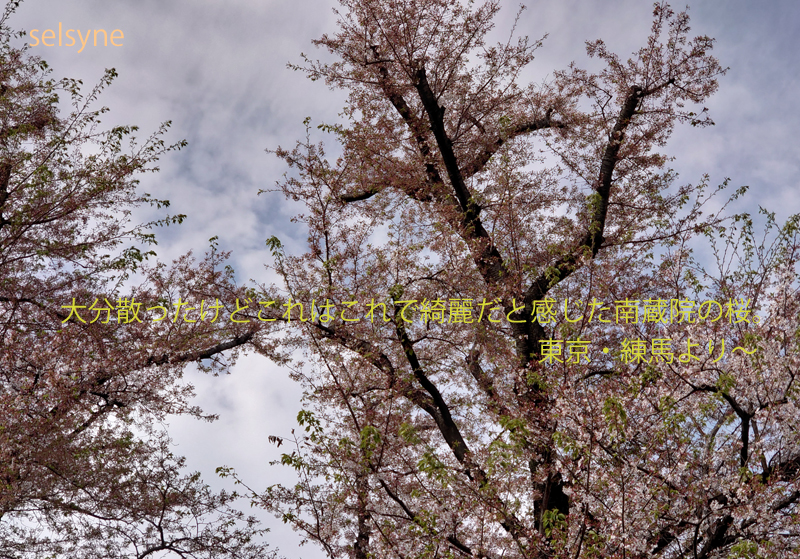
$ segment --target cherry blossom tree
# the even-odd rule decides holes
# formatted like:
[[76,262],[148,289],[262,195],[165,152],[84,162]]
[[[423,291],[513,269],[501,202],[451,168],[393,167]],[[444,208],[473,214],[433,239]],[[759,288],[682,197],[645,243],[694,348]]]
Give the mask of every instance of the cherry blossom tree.
[[[183,459],[170,453],[170,440],[158,425],[170,414],[188,414],[211,420],[189,402],[193,388],[180,379],[186,363],[201,360],[206,369],[224,370],[220,352],[237,348],[254,334],[236,322],[151,321],[135,316],[142,303],[158,301],[170,310],[177,297],[220,300],[226,307],[239,292],[222,263],[224,255],[214,252],[198,263],[189,254],[172,265],[146,263],[154,239],[149,227],[181,221],[180,215],[144,225],[131,224],[130,211],[143,203],[164,207],[168,202],[137,193],[137,175],[154,170],[159,157],[183,144],[166,145],[162,138],[167,125],[141,143],[133,138],[136,127],[100,128],[104,108],[93,108],[100,92],[116,75],[112,69],[88,95],[82,94],[79,80],[52,80],[46,63],[23,48],[13,48],[7,21],[16,3],[10,3],[0,19],[0,556],[7,558],[216,557],[253,558],[271,555],[259,540],[260,528],[234,508],[235,494],[213,492],[196,475],[183,472]],[[58,110],[66,100],[73,107],[65,117]]]
[[[609,51],[602,41],[587,42],[587,52],[604,66],[597,73],[572,65],[539,84],[521,81],[541,42],[513,36],[497,46],[486,42],[499,8],[498,2],[340,0],[338,30],[315,41],[334,58],[325,63],[307,59],[302,71],[350,94],[341,123],[319,126],[337,141],[334,158],[308,134],[294,148],[275,151],[291,168],[278,187],[288,198],[306,204],[297,220],[308,228],[308,253],[287,256],[276,238],[269,240],[285,285],[260,289],[272,328],[259,331],[259,341],[279,331],[283,345],[305,351],[292,373],[307,389],[297,435],[270,437],[285,452],[279,461],[297,470],[295,487],[272,486],[252,497],[334,557],[638,558],[797,557],[800,454],[796,384],[798,325],[796,218],[759,242],[747,215],[726,221],[721,191],[707,183],[679,186],[662,149],[676,125],[713,125],[702,105],[715,90],[723,68],[711,54],[712,38],[691,36],[688,14],[657,3],[647,44],[626,60]],[[692,258],[693,241],[715,247],[718,267],[702,266]]]

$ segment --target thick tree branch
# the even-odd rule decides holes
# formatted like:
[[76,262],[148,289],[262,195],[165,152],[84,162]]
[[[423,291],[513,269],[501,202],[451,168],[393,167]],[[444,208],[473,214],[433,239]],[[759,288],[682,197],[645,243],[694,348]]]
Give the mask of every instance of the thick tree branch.
[[370,557],[369,546],[371,531],[369,522],[372,518],[367,508],[367,502],[369,490],[365,474],[361,473],[358,477],[356,482],[358,491],[357,525],[358,529],[356,539],[353,546],[355,559],[367,559]]
[[[465,472],[469,479],[477,482],[480,489],[489,488],[489,478],[485,471],[476,463],[453,418],[449,408],[438,389],[427,377],[417,357],[412,343],[408,337],[401,319],[401,306],[395,305],[395,321],[397,337],[415,376],[418,381],[431,397],[435,405],[434,409],[425,409],[436,423],[445,440],[456,458],[465,468]],[[502,519],[500,523],[503,528],[510,533],[519,546],[525,547],[524,538],[525,531],[523,526],[513,513],[508,512],[508,508],[497,495],[491,495],[491,499],[498,513]]]
[[342,202],[349,203],[368,199],[382,191],[381,189],[376,187],[371,188],[362,192],[349,195],[345,194],[339,196],[339,198]]
[[206,359],[223,352],[248,343],[254,336],[255,332],[248,332],[227,341],[198,352],[187,352],[176,355],[165,353],[159,356],[149,356],[145,363],[145,366],[156,365],[161,365],[169,363],[178,363]]
[[796,490],[784,498],[775,503],[772,507],[772,512],[777,512],[797,502],[800,498],[800,491]]
[[702,391],[715,393],[719,393],[726,401],[741,420],[741,437],[742,447],[740,453],[740,466],[744,467],[748,461],[749,449],[749,439],[751,420],[755,414],[746,411],[732,396],[715,386],[705,384],[693,388],[697,391]]
[[792,458],[778,462],[774,464],[770,464],[768,469],[761,475],[762,482],[766,483],[770,479],[775,479],[779,481],[787,482],[796,481],[800,472],[800,453]]
[[[381,89],[407,125],[413,135],[419,151],[425,165],[427,183],[425,188],[421,187],[406,190],[406,194],[419,201],[430,201],[432,198],[429,192],[431,186],[442,185],[443,181],[434,163],[430,161],[431,149],[427,139],[424,125],[416,116],[404,98],[397,90],[389,74],[386,64],[380,64],[378,68],[380,75],[379,82]],[[377,47],[373,47],[373,55],[378,59]]]
[[714,551],[732,542],[733,538],[725,534],[733,523],[733,518],[730,514],[725,516],[714,521],[706,532],[706,538],[700,550],[696,555],[697,559],[706,559]]
[[6,162],[0,165],[0,229],[9,222],[8,221],[3,214],[9,195],[8,189],[10,180],[12,165]]
[[519,335],[515,335],[517,353],[524,364],[540,355],[539,343],[543,338],[544,331],[532,320],[533,302],[544,298],[547,292],[555,285],[566,278],[579,268],[583,260],[595,258],[602,245],[614,170],[618,160],[619,151],[624,140],[625,133],[645,93],[640,86],[632,86],[621,108],[614,127],[605,148],[591,201],[592,211],[586,231],[580,242],[535,279],[524,294],[524,308],[517,316],[517,320],[524,320]]
[[356,353],[386,375],[388,381],[388,388],[396,390],[429,414],[435,413],[435,403],[427,393],[415,388],[408,382],[398,378],[394,366],[388,356],[368,342],[354,338],[338,329],[335,330],[322,324],[309,323],[319,330],[322,336],[331,340]]
[[395,305],[396,315],[395,320],[397,337],[416,378],[425,391],[431,396],[435,408],[426,410],[438,425],[440,431],[459,462],[467,467],[466,474],[471,479],[477,479],[482,487],[486,482],[486,476],[472,461],[469,449],[461,434],[459,429],[452,417],[450,410],[436,386],[428,379],[418,359],[412,343],[408,337],[400,317],[400,307]]
[[548,110],[545,117],[533,120],[523,123],[508,131],[503,135],[498,137],[484,148],[479,155],[475,157],[472,161],[465,165],[462,171],[464,177],[468,178],[483,170],[486,165],[495,153],[506,143],[514,138],[540,130],[551,128],[565,128],[566,126],[563,122],[551,120],[552,111]]
[[489,377],[483,370],[479,362],[480,351],[476,349],[472,349],[466,358],[467,369],[476,381],[480,388],[489,399],[489,405],[492,410],[499,415],[511,416],[511,412],[503,400],[498,394],[494,388]]
[[450,139],[445,129],[444,120],[445,107],[441,107],[427,80],[426,72],[423,66],[416,72],[416,88],[424,107],[449,179],[459,205],[464,214],[465,225],[475,227],[475,234],[480,237],[488,238],[488,234],[483,227],[478,217],[480,208],[473,198],[467,188]]

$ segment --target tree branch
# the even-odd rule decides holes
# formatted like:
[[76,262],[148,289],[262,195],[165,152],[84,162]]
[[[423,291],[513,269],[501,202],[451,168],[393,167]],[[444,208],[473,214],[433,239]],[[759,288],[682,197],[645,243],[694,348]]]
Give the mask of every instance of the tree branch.
[[533,120],[520,124],[503,135],[498,137],[484,148],[482,152],[464,167],[462,171],[465,178],[468,178],[481,171],[489,161],[494,154],[507,142],[519,136],[544,129],[553,128],[565,128],[566,126],[562,121],[553,121],[551,118],[552,111],[548,110],[545,117]]
[[[389,497],[400,506],[409,519],[420,527],[431,532],[430,527],[419,522],[419,516],[409,508],[409,507],[388,485],[384,480],[379,477],[377,479]],[[469,557],[474,557],[471,548],[462,542],[453,534],[446,537],[452,547],[461,553]],[[490,557],[484,553],[479,553],[476,557],[485,557]]]
[[[477,482],[481,489],[489,487],[489,478],[485,471],[476,463],[453,418],[448,407],[441,394],[434,384],[430,381],[422,368],[412,344],[408,337],[401,319],[400,305],[395,305],[395,322],[397,336],[415,376],[422,386],[430,394],[436,408],[426,410],[434,420],[457,460],[465,467],[465,472],[469,479]],[[525,547],[521,540],[524,536],[525,531],[523,526],[513,513],[508,512],[506,506],[499,497],[493,495],[490,497],[502,518],[500,523],[503,528],[510,533],[519,546]]]
[[523,311],[517,315],[517,319],[526,321],[520,325],[523,335],[516,336],[516,347],[518,356],[525,363],[539,355],[539,343],[543,337],[544,332],[532,318],[533,302],[542,299],[552,287],[572,274],[580,265],[584,258],[594,258],[599,251],[604,239],[603,235],[607,214],[614,170],[618,160],[618,155],[627,129],[645,93],[640,86],[632,86],[621,108],[614,127],[605,148],[600,167],[600,171],[594,187],[593,210],[586,232],[580,242],[535,279],[525,293]]
[[229,341],[223,342],[199,352],[187,352],[176,355],[165,353],[159,356],[149,356],[145,363],[145,366],[156,365],[161,365],[169,363],[176,363],[206,359],[225,351],[248,343],[254,336],[255,332],[249,332],[236,337]]

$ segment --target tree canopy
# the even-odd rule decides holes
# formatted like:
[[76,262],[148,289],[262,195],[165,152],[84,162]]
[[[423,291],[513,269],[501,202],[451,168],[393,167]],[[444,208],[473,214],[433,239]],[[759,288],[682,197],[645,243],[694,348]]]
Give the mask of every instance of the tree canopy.
[[[97,97],[116,75],[113,69],[87,94],[82,93],[80,80],[53,80],[46,62],[11,44],[14,35],[6,23],[16,4],[9,3],[0,18],[0,556],[10,558],[222,557],[259,558],[269,555],[254,521],[232,507],[236,495],[212,491],[194,474],[183,472],[183,458],[174,455],[161,423],[168,415],[185,414],[211,419],[190,403],[193,388],[180,379],[187,362],[205,358],[208,369],[225,367],[218,355],[245,342],[253,334],[231,323],[148,321],[137,315],[143,302],[159,301],[169,307],[178,296],[218,297],[226,303],[237,291],[217,252],[198,262],[188,255],[172,265],[147,263],[148,246],[156,243],[150,227],[182,220],[180,214],[141,226],[131,223],[130,212],[144,203],[164,207],[169,203],[137,192],[137,175],[154,170],[158,157],[184,144],[167,145],[162,138],[169,123],[143,141],[135,140],[135,126],[100,127],[106,108],[95,108]],[[59,108],[72,105],[66,116]],[[84,317],[69,316],[77,309]]]
[[[328,63],[311,60],[296,68],[349,94],[341,123],[318,126],[335,137],[334,158],[309,133],[294,148],[274,151],[291,168],[277,188],[306,207],[295,219],[308,228],[308,252],[285,255],[277,238],[269,240],[284,287],[261,286],[271,324],[255,337],[281,336],[283,347],[304,349],[305,361],[294,363],[294,376],[306,385],[306,407],[298,417],[302,430],[294,437],[270,437],[286,450],[280,461],[298,471],[298,485],[252,491],[253,499],[320,545],[329,557],[693,557],[796,557],[799,447],[795,375],[797,355],[797,219],[779,228],[768,214],[770,234],[758,241],[750,216],[725,216],[725,188],[678,183],[663,149],[676,125],[713,125],[704,106],[725,70],[711,54],[712,38],[690,35],[689,16],[658,2],[647,42],[627,59],[612,53],[602,41],[587,42],[587,53],[602,63],[599,72],[573,65],[536,84],[521,81],[541,42],[513,36],[496,46],[486,41],[500,6],[497,2],[340,0],[338,30],[314,42],[333,56]],[[696,262],[690,248],[698,240],[713,248],[711,261]]]

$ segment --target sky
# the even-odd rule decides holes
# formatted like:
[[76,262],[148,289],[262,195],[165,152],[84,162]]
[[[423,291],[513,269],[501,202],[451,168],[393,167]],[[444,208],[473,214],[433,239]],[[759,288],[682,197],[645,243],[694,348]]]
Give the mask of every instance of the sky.
[[[120,76],[99,100],[109,108],[104,125],[136,124],[144,137],[166,120],[172,120],[168,141],[188,140],[187,147],[162,159],[159,173],[142,177],[142,190],[172,201],[171,211],[189,215],[185,223],[157,231],[159,259],[170,260],[190,250],[202,255],[215,235],[222,249],[233,251],[232,261],[239,280],[273,281],[263,264],[271,259],[263,241],[276,234],[293,254],[305,251],[305,233],[289,221],[296,208],[276,193],[257,196],[259,189],[271,189],[286,170],[282,162],[264,150],[292,146],[304,133],[303,118],[312,117],[312,125],[335,122],[346,98],[342,91],[332,91],[285,65],[301,62],[301,53],[322,57],[310,42],[322,34],[335,32],[334,2],[322,0],[25,0],[8,24],[17,29],[68,29],[122,31],[121,46],[49,47],[39,44],[30,50],[50,63],[54,77],[81,78],[88,88],[102,77],[105,68],[115,67]],[[800,210],[798,139],[800,112],[795,99],[800,88],[800,1],[698,0],[691,2],[692,32],[716,38],[715,54],[729,73],[720,79],[720,90],[706,105],[716,126],[704,129],[678,128],[664,151],[675,158],[671,165],[680,175],[679,182],[697,183],[707,173],[713,186],[730,177],[732,187],[750,185],[749,195],[732,210],[756,212],[760,205],[776,212],[780,221]],[[244,356],[226,377],[209,377],[190,369],[186,378],[197,387],[197,404],[221,418],[212,424],[179,418],[169,421],[169,431],[190,469],[201,471],[206,482],[217,488],[227,486],[213,474],[216,466],[232,465],[253,488],[263,488],[276,482],[292,483],[291,472],[267,464],[282,452],[267,442],[268,435],[287,436],[294,426],[302,394],[283,369],[257,356]],[[649,31],[653,3],[642,0],[550,0],[529,3],[516,29],[534,39],[549,34],[527,76],[539,82],[571,62],[587,64],[583,41],[603,38],[611,50],[625,56],[642,45]],[[267,539],[287,557],[312,559],[324,556],[313,546],[298,547],[299,538],[280,522],[262,514],[272,532]],[[503,0],[495,40],[505,39],[519,4]],[[141,214],[143,220],[159,216]]]

